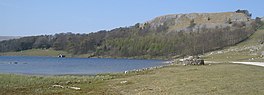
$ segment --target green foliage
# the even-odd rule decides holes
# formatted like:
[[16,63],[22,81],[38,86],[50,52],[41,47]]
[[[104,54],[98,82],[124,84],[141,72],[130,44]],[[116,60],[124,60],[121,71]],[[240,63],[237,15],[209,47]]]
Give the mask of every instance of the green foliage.
[[260,24],[262,25],[258,28],[260,29],[264,29],[264,22],[262,20]]

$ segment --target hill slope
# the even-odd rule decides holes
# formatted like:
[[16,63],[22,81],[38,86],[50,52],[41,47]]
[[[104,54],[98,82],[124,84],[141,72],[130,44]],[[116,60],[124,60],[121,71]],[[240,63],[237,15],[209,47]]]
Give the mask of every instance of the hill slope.
[[0,41],[12,39],[16,39],[21,37],[15,36],[0,36]]
[[191,21],[194,20],[194,24],[195,23],[198,25],[208,25],[214,28],[217,25],[228,25],[227,22],[232,21],[230,22],[245,21],[249,21],[250,19],[250,17],[243,13],[231,12],[224,12],[222,13],[199,13],[181,14],[176,14],[161,16],[154,19],[143,24],[141,25],[148,24],[149,24],[151,28],[156,28],[165,24],[167,24],[169,27],[169,31],[172,31],[184,29],[189,26]]
[[174,56],[178,57],[186,55],[194,55],[199,54],[218,49],[228,46],[236,44],[248,38],[255,30],[259,25],[255,20],[251,19],[247,11],[237,12],[209,13],[203,13],[181,14],[169,15],[158,17],[150,21],[143,23],[139,23],[134,25],[134,26],[117,28],[109,31],[99,31],[94,33],[86,34],[60,33],[61,34],[24,37],[17,40],[13,40],[5,41],[0,42],[0,52],[18,51],[32,49],[44,49],[51,48],[55,50],[63,50],[76,55],[83,54],[87,54],[87,57],[99,56],[110,57],[123,57],[146,58],[166,57],[167,58]]
[[263,62],[264,60],[264,43],[263,45],[264,39],[264,26],[262,26],[251,36],[246,40],[234,46],[229,47],[225,48],[222,50],[215,51],[207,53],[205,57],[207,59],[205,60],[218,61],[252,61]]

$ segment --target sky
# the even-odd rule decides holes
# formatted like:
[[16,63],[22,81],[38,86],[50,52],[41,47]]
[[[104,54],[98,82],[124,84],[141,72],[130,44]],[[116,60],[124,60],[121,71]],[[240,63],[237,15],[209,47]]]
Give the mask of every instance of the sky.
[[0,36],[25,36],[44,35],[48,35],[52,34],[65,32],[80,33],[86,33],[95,32],[101,30],[108,30],[120,27],[131,26],[137,23],[142,23],[152,19],[159,16],[170,14],[191,13],[226,12],[230,12],[235,11],[238,9],[246,9],[250,11],[253,15],[253,17],[264,17],[264,0],[0,0]]

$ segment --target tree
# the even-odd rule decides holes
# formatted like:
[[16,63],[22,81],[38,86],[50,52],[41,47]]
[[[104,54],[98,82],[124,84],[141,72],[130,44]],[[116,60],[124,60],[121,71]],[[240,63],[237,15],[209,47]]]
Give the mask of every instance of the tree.
[[41,36],[37,38],[33,45],[33,48],[37,48],[46,49],[51,47],[51,44],[49,40],[46,36]]

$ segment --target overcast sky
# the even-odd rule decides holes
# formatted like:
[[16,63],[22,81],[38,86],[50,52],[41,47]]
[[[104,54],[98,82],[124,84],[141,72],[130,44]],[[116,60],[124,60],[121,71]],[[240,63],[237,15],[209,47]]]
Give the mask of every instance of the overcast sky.
[[226,12],[235,11],[238,9],[246,9],[250,11],[253,15],[253,17],[259,16],[260,17],[264,16],[264,0],[0,0],[0,36],[24,36],[37,35],[52,34],[64,32],[83,33],[95,32],[99,30],[107,30],[119,27],[130,26],[135,24],[139,22],[140,23],[153,19],[155,17],[168,14],[190,13],[195,12],[197,13],[202,12]]

